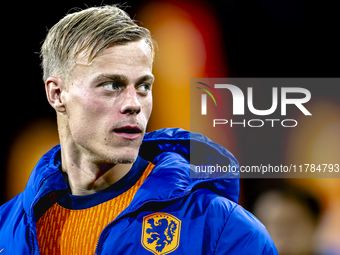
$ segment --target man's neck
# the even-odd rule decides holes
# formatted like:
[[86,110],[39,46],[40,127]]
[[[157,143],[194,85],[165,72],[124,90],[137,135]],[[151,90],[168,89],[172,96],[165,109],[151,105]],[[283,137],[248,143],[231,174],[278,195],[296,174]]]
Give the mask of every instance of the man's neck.
[[68,176],[68,182],[72,195],[80,196],[89,195],[100,191],[110,186],[118,181],[128,173],[132,166],[132,164],[118,164],[102,163],[94,162],[85,155],[81,155],[81,154],[67,148],[67,146],[62,146],[62,169]]

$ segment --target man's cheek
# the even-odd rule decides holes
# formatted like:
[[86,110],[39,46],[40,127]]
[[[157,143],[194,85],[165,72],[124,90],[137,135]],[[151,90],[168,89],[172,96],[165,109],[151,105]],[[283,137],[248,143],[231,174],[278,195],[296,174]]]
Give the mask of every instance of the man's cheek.
[[152,96],[142,107],[142,108],[146,121],[148,121],[151,115],[152,109]]

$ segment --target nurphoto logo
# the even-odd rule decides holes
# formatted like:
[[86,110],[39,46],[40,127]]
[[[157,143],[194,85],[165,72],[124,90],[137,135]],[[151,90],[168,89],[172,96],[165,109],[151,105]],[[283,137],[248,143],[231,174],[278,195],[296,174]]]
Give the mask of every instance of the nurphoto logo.
[[[271,102],[271,106],[266,109],[257,109],[254,105],[254,95],[253,90],[257,89],[252,87],[247,87],[245,96],[244,92],[238,86],[231,84],[226,84],[216,83],[212,86],[202,82],[195,82],[206,87],[207,88],[197,87],[196,88],[206,92],[201,94],[201,115],[207,115],[208,108],[207,95],[212,99],[216,107],[223,107],[223,100],[221,100],[220,94],[228,93],[231,94],[232,100],[232,116],[240,116],[245,115],[245,105],[247,105],[247,110],[252,114],[258,116],[267,116],[264,120],[263,118],[249,119],[243,119],[242,121],[238,121],[231,119],[227,119],[223,118],[213,119],[213,128],[217,125],[230,125],[230,127],[238,126],[249,127],[262,127],[266,124],[274,127],[276,123],[280,123],[282,127],[296,127],[298,124],[297,120],[293,119],[285,119],[271,118],[269,117],[279,109],[280,109],[280,116],[287,116],[287,106],[292,105],[296,107],[306,116],[312,116],[311,112],[303,105],[311,100],[311,93],[308,89],[301,87],[271,87],[271,96],[265,99],[265,101]],[[217,103],[214,94],[219,99],[219,106]],[[222,111],[227,110],[222,108]],[[295,95],[293,97],[289,95]]]

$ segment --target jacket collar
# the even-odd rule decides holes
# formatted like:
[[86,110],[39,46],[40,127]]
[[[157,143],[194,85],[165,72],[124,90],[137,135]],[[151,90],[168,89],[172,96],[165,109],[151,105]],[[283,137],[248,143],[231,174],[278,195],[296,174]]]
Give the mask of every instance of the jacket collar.
[[[239,198],[239,164],[235,157],[224,147],[214,142],[202,134],[191,132],[178,128],[167,128],[148,133],[145,136],[140,151],[140,155],[145,159],[150,161],[156,164],[162,161],[163,158],[162,153],[175,153],[181,156],[186,162],[179,166],[175,159],[172,165],[178,170],[169,172],[177,172],[180,176],[181,181],[185,175],[189,189],[203,184],[216,193],[237,203]],[[216,166],[216,164],[223,166],[229,166],[236,169],[236,173],[225,172],[227,173],[216,172],[213,174],[206,172],[199,173],[195,171],[197,166]]]
[[[216,144],[204,136],[196,133],[191,133],[182,129],[169,128],[155,131],[145,135],[139,154],[143,158],[155,164],[153,171],[145,181],[136,194],[133,202],[134,206],[139,206],[146,200],[155,200],[159,201],[170,200],[189,192],[193,187],[197,187],[202,184],[206,185],[215,192],[238,203],[239,187],[239,178],[224,178],[221,176],[215,179],[211,178],[191,178],[190,174],[193,170],[195,165],[214,164],[215,162],[229,164],[238,168],[238,163],[231,153],[221,146]],[[57,192],[66,192],[68,187],[59,168],[61,164],[60,150],[60,144],[45,154],[36,165],[30,177],[26,187],[23,193],[24,199],[24,208],[32,217],[34,214],[33,208],[42,198]],[[190,161],[190,151],[200,151],[199,158],[196,157]]]
[[39,161],[33,170],[28,181],[25,189],[23,193],[24,198],[23,201],[24,210],[31,216],[35,215],[34,214],[33,207],[41,198],[50,193],[54,191],[67,191],[68,187],[64,179],[62,173],[58,170],[61,164],[60,157],[60,145],[57,145],[44,155]]

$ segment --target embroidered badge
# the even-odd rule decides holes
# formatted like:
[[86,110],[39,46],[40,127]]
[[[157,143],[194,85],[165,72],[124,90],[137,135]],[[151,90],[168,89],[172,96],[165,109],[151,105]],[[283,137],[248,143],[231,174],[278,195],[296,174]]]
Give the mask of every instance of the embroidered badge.
[[143,218],[143,224],[142,237],[141,242],[144,248],[156,255],[161,255],[168,254],[176,250],[179,244],[180,238],[181,221],[172,215],[167,213],[157,212],[159,213],[154,213]]

